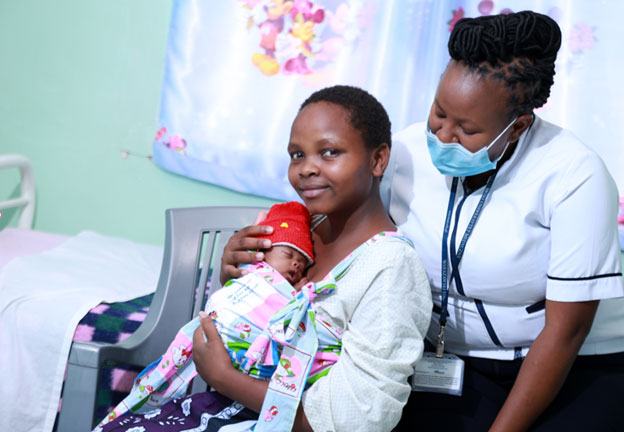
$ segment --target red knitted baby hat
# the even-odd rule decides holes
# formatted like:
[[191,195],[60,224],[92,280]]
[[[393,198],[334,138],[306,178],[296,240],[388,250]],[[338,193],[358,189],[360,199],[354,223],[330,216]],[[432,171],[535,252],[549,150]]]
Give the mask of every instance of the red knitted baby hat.
[[310,264],[314,262],[314,255],[311,234],[310,219],[310,215],[306,207],[300,203],[292,201],[273,205],[270,209],[265,220],[259,223],[262,225],[273,226],[273,234],[259,237],[270,239],[273,246],[284,245],[291,247],[302,253],[306,258]]

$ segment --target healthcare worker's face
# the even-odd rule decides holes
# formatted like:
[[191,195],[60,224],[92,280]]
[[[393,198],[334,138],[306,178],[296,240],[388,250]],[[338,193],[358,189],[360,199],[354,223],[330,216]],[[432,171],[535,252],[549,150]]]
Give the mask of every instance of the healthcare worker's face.
[[[481,76],[461,63],[451,60],[448,65],[441,79],[428,117],[429,127],[443,143],[459,143],[469,151],[475,152],[490,144],[510,122],[508,105],[510,94],[503,81]],[[517,122],[491,147],[490,156],[491,161],[498,158],[508,142],[513,142],[517,140],[530,121],[530,116],[521,116]]]

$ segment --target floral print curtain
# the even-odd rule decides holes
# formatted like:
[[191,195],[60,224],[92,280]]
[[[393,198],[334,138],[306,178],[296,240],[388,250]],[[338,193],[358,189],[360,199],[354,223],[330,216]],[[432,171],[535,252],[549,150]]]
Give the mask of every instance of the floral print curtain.
[[167,50],[159,123],[153,145],[154,160],[161,167],[172,172],[242,192],[278,199],[291,199],[295,197],[286,178],[288,159],[286,151],[291,123],[302,101],[316,89],[339,83],[360,86],[378,97],[387,108],[395,132],[413,122],[425,119],[440,76],[448,59],[446,44],[451,29],[459,18],[531,9],[549,15],[559,23],[563,32],[563,43],[558,58],[555,82],[549,102],[538,112],[542,117],[570,129],[601,155],[622,191],[624,187],[624,103],[624,87],[620,83],[620,74],[623,67],[621,17],[624,13],[624,3],[614,0],[588,2],[511,0],[458,1],[453,0],[174,0]]

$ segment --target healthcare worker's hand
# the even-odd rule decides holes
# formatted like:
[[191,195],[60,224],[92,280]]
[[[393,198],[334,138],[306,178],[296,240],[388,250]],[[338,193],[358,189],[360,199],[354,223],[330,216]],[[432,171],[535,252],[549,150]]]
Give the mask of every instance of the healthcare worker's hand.
[[222,285],[229,279],[241,277],[245,272],[239,269],[237,265],[258,262],[264,260],[264,254],[262,251],[271,247],[271,241],[267,239],[259,239],[258,236],[272,234],[273,228],[269,226],[258,225],[266,216],[266,212],[261,212],[255,224],[244,228],[233,235],[225,246],[221,261],[221,271],[220,278]]

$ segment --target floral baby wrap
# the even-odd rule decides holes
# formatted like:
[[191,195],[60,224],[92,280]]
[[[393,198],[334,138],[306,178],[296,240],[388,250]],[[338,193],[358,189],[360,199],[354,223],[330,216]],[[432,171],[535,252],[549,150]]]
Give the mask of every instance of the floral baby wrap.
[[[264,379],[274,378],[279,396],[271,398],[272,390],[268,392],[264,402],[273,401],[267,408],[264,422],[269,424],[280,411],[283,415],[287,408],[280,410],[276,398],[289,397],[293,402],[287,405],[294,405],[293,418],[304,386],[312,383],[327,373],[329,367],[337,361],[341,346],[340,341],[342,330],[334,327],[317,315],[310,303],[317,295],[330,294],[335,288],[335,282],[343,275],[339,273],[330,274],[323,282],[306,284],[298,293],[281,275],[265,262],[246,267],[251,272],[240,278],[231,280],[209,298],[205,310],[211,316],[235,367],[253,377]],[[197,374],[192,358],[192,340],[194,331],[199,327],[199,318],[195,318],[181,328],[163,356],[149,365],[138,375],[131,392],[99,425],[103,425],[127,412],[146,413],[186,394],[191,381]],[[254,429],[259,431],[263,428],[259,425]]]
[[[345,258],[320,282],[306,284],[300,291],[296,291],[281,275],[265,262],[247,268],[252,271],[243,277],[229,281],[209,298],[205,309],[213,319],[235,367],[253,377],[269,380],[269,386],[254,431],[290,430],[304,389],[329,372],[329,368],[337,361],[341,348],[342,329],[334,327],[314,310],[313,301],[317,296],[332,294],[338,283],[348,272],[358,255],[370,245],[387,236],[392,236],[410,243],[407,239],[393,232],[382,232],[361,245]],[[189,383],[197,374],[192,359],[192,335],[199,325],[197,317],[182,328],[164,355],[144,369],[137,378],[132,391],[99,425],[103,425],[127,412],[147,413],[171,400],[185,396]]]

